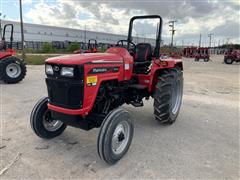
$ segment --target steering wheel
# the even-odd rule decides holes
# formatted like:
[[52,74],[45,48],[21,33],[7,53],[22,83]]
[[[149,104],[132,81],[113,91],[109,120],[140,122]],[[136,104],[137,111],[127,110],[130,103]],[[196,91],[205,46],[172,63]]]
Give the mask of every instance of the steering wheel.
[[[130,42],[126,40],[120,40],[118,41],[116,46],[121,47],[123,47],[127,49],[127,46],[129,43],[129,49],[128,50],[131,55],[134,55],[136,52],[136,45],[132,42]],[[128,43],[127,44],[127,45],[124,45],[124,42]]]

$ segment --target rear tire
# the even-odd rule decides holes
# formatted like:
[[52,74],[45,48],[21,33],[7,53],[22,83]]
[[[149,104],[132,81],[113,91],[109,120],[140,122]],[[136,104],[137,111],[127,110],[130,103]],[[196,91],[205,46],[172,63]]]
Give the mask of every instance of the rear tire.
[[109,113],[103,122],[99,133],[98,140],[98,153],[101,159],[105,161],[108,164],[114,164],[124,156],[127,152],[130,146],[133,137],[134,129],[133,121],[130,117],[129,113],[126,111],[122,109],[115,109]]
[[26,66],[23,61],[14,56],[10,56],[3,59],[0,66],[1,75],[1,79],[6,83],[13,84],[13,83],[17,83],[23,80],[26,74]]
[[182,72],[179,68],[175,68],[168,70],[164,70],[164,72],[160,75],[158,79],[158,83],[156,85],[156,89],[154,95],[154,111],[155,119],[161,123],[164,124],[170,124],[174,123],[177,117],[180,110],[182,100],[183,88],[183,77]]
[[65,130],[66,126],[65,124],[58,120],[51,119],[51,111],[47,108],[48,98],[46,97],[44,97],[37,102],[32,111],[30,118],[30,123],[32,128],[36,135],[40,137],[40,138],[49,139],[53,138],[58,136]]

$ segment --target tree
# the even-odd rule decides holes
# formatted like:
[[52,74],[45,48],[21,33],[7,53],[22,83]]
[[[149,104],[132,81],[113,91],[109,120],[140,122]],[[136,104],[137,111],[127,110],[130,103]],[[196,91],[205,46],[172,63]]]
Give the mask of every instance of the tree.
[[70,52],[74,52],[76,50],[80,49],[80,47],[79,43],[75,42],[74,42],[70,43],[70,45],[68,47],[68,51]]
[[43,45],[42,50],[43,53],[50,53],[54,52],[54,50],[51,43],[47,42],[46,41]]

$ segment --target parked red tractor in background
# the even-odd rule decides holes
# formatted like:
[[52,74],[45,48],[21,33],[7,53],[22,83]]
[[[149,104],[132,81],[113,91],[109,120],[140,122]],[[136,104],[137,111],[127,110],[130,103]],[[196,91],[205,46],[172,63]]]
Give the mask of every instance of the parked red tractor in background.
[[[87,50],[83,50],[81,49],[74,51],[75,54],[84,53],[94,53],[98,52],[97,47],[98,47],[97,40],[95,39],[89,39],[88,43]],[[93,40],[94,43],[92,43]]]
[[224,62],[227,64],[232,64],[234,62],[240,62],[240,50],[233,50],[233,48],[229,48],[227,52],[225,53],[224,58]]
[[208,48],[200,47],[195,51],[194,58],[195,56],[195,61],[199,61],[201,59],[205,60],[204,61],[204,62],[208,62],[210,58],[209,51],[209,49]]
[[[6,83],[17,83],[22,80],[23,80],[26,74],[26,67],[24,61],[15,56],[17,54],[16,53],[12,48],[13,37],[13,33],[14,29],[13,24],[6,24],[3,29],[2,39],[0,43],[0,80],[2,80]],[[6,30],[9,26],[10,28],[10,44],[7,44],[6,39]]]
[[188,48],[184,48],[182,53],[183,57],[190,58],[194,58],[196,53],[197,47],[186,47]]
[[[130,104],[136,107],[143,107],[143,99],[153,98],[154,115],[156,120],[165,125],[174,123],[178,115],[181,105],[183,90],[183,67],[181,59],[160,59],[160,46],[162,26],[162,18],[157,15],[151,15],[149,16],[136,16],[131,18],[129,25],[128,39],[120,41],[116,47],[111,47],[104,53],[97,53],[77,54],[47,59],[45,67],[48,96],[43,98],[38,101],[32,111],[30,119],[32,128],[36,135],[42,138],[48,139],[53,138],[61,134],[67,126],[72,126],[86,130],[98,127],[101,127],[98,138],[98,151],[100,158],[109,164],[114,164],[124,156],[129,148],[133,137],[134,127],[133,120],[128,112],[118,107],[124,104]],[[157,32],[156,43],[153,52],[151,44],[147,43],[143,43],[133,44],[132,37],[133,21],[142,19],[159,19],[159,27]],[[122,44],[126,43],[126,46]]]

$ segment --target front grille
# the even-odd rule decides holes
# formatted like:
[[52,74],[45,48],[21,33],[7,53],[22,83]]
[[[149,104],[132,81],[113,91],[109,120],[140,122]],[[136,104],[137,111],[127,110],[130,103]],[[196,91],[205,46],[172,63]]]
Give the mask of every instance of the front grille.
[[[65,108],[74,109],[78,109],[82,108],[83,104],[84,89],[83,76],[83,71],[79,74],[75,76],[77,77],[73,78],[65,78],[58,76],[49,76],[46,78],[46,82],[48,91],[49,101],[50,104]],[[83,68],[80,69],[83,70]]]

